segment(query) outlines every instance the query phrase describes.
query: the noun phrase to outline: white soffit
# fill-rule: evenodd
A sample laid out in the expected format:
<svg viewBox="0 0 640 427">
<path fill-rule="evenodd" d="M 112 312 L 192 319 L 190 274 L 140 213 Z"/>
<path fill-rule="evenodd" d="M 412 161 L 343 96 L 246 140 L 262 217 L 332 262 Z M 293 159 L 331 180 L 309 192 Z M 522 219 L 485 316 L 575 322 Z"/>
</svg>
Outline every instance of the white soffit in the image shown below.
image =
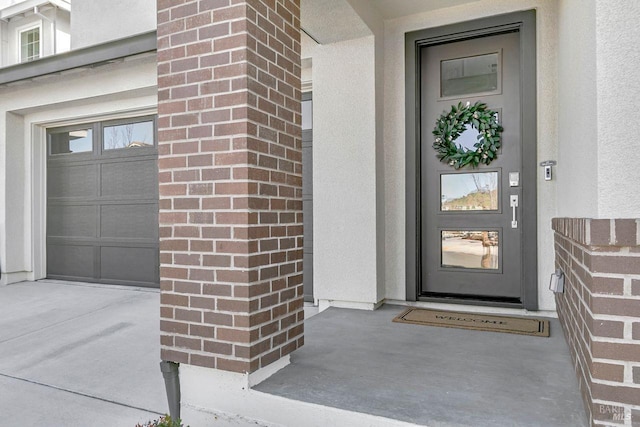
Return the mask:
<svg viewBox="0 0 640 427">
<path fill-rule="evenodd" d="M 347 0 L 301 0 L 300 4 L 302 29 L 317 42 L 321 44 L 327 44 L 364 37 L 373 34 Z M 482 0 L 367 0 L 372 8 L 377 9 L 381 17 L 385 20 L 395 19 L 400 17 L 476 2 Z"/>
<path fill-rule="evenodd" d="M 401 17 L 425 12 L 433 10 L 455 6 L 467 3 L 477 2 L 481 0 L 370 0 L 371 4 L 378 9 L 384 20 L 385 19 L 393 19 Z"/>
<path fill-rule="evenodd" d="M 303 30 L 317 42 L 321 44 L 327 44 L 364 37 L 372 34 L 367 26 L 349 4 L 346 0 L 300 0 L 301 25 Z"/>
</svg>

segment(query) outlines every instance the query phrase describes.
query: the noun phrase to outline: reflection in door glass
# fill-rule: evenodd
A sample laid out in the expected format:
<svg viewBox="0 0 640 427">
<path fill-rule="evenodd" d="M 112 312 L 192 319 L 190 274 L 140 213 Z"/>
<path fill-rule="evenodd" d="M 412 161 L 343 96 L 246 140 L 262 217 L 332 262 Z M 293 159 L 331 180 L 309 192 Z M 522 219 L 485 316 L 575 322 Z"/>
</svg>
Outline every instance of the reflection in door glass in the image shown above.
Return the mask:
<svg viewBox="0 0 640 427">
<path fill-rule="evenodd" d="M 121 125 L 109 126 L 105 126 L 103 132 L 103 150 L 107 150 L 124 148 L 147 147 L 153 147 L 155 138 L 153 121 L 144 121 L 146 122 L 130 123 Z"/>
<path fill-rule="evenodd" d="M 441 97 L 465 95 L 477 93 L 492 92 L 498 90 L 498 53 L 441 61 Z"/>
<path fill-rule="evenodd" d="M 447 230 L 441 232 L 441 263 L 442 267 L 451 267 L 477 269 L 489 269 L 493 270 L 498 269 L 499 235 L 498 231 L 489 231 Z"/>
<path fill-rule="evenodd" d="M 88 152 L 92 152 L 92 129 L 90 128 L 63 132 L 57 132 L 49 134 L 49 151 L 51 155 Z"/>
<path fill-rule="evenodd" d="M 485 172 L 481 173 L 441 174 L 441 211 L 473 211 L 498 210 L 498 172 Z"/>
</svg>

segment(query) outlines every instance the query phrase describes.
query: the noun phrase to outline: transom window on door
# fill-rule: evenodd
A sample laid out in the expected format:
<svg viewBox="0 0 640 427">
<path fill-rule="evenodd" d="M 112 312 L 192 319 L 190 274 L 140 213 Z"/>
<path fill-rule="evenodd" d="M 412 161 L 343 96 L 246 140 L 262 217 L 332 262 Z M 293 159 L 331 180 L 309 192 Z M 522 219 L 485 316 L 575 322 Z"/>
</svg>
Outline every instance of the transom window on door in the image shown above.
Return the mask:
<svg viewBox="0 0 640 427">
<path fill-rule="evenodd" d="M 19 41 L 20 39 L 20 62 L 26 62 L 34 60 L 40 58 L 40 40 L 41 42 L 40 33 L 40 27 L 35 27 L 20 32 Z"/>
<path fill-rule="evenodd" d="M 450 97 L 477 94 L 481 94 L 496 93 L 500 91 L 500 53 L 497 52 L 488 54 L 465 57 L 441 61 L 440 65 L 441 69 L 441 97 Z"/>
</svg>

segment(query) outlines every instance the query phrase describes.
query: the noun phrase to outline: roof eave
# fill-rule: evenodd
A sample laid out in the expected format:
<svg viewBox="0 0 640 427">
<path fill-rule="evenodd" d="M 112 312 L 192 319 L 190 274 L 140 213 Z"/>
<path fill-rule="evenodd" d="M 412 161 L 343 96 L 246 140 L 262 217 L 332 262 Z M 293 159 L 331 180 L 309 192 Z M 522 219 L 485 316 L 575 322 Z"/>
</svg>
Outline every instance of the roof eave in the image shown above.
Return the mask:
<svg viewBox="0 0 640 427">
<path fill-rule="evenodd" d="M 44 5 L 50 4 L 60 9 L 70 12 L 71 10 L 71 3 L 67 0 L 28 0 L 8 7 L 4 9 L 0 10 L 0 20 L 7 20 L 13 17 L 26 12 L 33 11 L 35 7 L 40 7 Z"/>
<path fill-rule="evenodd" d="M 90 67 L 131 56 L 156 51 L 157 47 L 157 31 L 153 31 L 133 36 L 59 54 L 41 58 L 33 61 L 0 68 L 0 85 L 26 80 L 79 68 Z"/>
</svg>

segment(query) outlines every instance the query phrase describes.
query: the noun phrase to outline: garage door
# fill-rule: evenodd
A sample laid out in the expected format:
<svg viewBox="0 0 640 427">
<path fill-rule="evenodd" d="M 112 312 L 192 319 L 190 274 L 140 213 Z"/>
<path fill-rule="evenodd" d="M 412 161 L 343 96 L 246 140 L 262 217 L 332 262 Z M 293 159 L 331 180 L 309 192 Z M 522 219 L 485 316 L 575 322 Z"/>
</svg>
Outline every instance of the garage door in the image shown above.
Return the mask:
<svg viewBox="0 0 640 427">
<path fill-rule="evenodd" d="M 47 274 L 48 278 L 154 287 L 159 286 L 157 149 L 155 117 L 94 123 L 85 125 L 48 130 L 47 191 Z"/>
</svg>

